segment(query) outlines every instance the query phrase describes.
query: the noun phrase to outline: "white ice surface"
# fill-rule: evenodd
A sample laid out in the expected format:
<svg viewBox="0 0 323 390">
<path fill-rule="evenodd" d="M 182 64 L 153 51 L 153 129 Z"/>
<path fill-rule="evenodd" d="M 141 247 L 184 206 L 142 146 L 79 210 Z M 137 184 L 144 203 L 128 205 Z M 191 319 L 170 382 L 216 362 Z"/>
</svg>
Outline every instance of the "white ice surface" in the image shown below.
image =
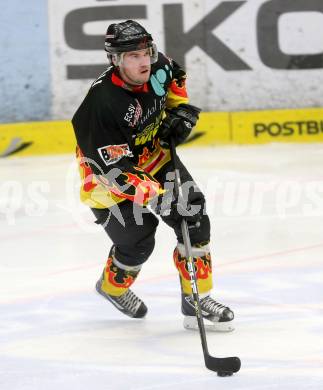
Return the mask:
<svg viewBox="0 0 323 390">
<path fill-rule="evenodd" d="M 241 372 L 229 378 L 221 378 L 205 368 L 198 332 L 183 330 L 177 272 L 172 263 L 172 252 L 175 242 L 172 231 L 161 222 L 158 229 L 154 253 L 145 265 L 133 289 L 144 299 L 150 310 L 144 320 L 127 319 L 94 291 L 94 285 L 101 273 L 111 243 L 102 230 L 93 223 L 94 217 L 78 200 L 78 178 L 73 156 L 0 159 L 0 390 L 88 390 L 92 389 L 135 390 L 163 389 L 168 390 L 212 389 L 249 390 L 276 389 L 284 390 L 323 389 L 323 144 L 312 145 L 277 145 L 199 149 L 181 149 L 180 154 L 205 193 L 212 225 L 212 248 L 214 263 L 214 296 L 234 309 L 236 330 L 228 334 L 207 334 L 210 353 L 214 356 L 239 356 L 242 361 Z"/>
</svg>

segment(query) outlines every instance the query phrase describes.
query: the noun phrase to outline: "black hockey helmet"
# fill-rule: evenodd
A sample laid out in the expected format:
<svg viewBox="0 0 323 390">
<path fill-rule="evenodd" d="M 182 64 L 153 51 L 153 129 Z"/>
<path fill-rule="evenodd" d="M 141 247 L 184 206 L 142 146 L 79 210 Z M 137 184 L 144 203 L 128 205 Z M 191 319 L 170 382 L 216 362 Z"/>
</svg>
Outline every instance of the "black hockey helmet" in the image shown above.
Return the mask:
<svg viewBox="0 0 323 390">
<path fill-rule="evenodd" d="M 134 51 L 148 48 L 152 48 L 156 52 L 156 47 L 154 43 L 151 34 L 148 33 L 145 28 L 135 21 L 131 20 L 127 20 L 127 21 L 119 23 L 110 24 L 107 30 L 105 40 L 105 51 L 111 56 L 114 54 L 120 54 L 124 52 Z"/>
</svg>

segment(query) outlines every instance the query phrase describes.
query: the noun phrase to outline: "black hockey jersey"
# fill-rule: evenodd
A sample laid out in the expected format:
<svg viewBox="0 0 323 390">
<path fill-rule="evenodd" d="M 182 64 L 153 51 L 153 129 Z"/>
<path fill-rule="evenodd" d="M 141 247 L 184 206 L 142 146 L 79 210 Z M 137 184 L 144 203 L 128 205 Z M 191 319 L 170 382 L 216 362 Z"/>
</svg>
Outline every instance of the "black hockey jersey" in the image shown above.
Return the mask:
<svg viewBox="0 0 323 390">
<path fill-rule="evenodd" d="M 158 61 L 152 65 L 149 82 L 139 87 L 130 88 L 119 76 L 116 67 L 109 67 L 92 85 L 87 95 L 73 117 L 72 122 L 78 144 L 77 149 L 77 154 L 82 182 L 81 189 L 81 200 L 92 208 L 108 208 L 126 199 L 145 206 L 152 198 L 164 192 L 161 186 L 154 178 L 154 174 L 165 164 L 170 160 L 169 150 L 161 146 L 158 137 L 158 129 L 166 108 L 171 108 L 188 101 L 185 84 L 186 73 L 173 61 L 159 53 Z"/>
</svg>

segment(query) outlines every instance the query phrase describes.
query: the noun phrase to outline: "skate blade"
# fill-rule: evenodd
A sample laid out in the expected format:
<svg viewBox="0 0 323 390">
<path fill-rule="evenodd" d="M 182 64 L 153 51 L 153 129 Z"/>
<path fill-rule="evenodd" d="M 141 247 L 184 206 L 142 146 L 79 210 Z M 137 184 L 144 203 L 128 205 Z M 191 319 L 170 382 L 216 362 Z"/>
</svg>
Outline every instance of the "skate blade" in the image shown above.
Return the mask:
<svg viewBox="0 0 323 390">
<path fill-rule="evenodd" d="M 206 319 L 204 319 L 204 323 L 205 329 L 206 331 L 215 332 L 230 332 L 234 330 L 233 321 L 221 322 L 213 322 Z M 185 316 L 184 319 L 183 324 L 185 329 L 194 330 L 199 330 L 198 325 L 197 318 L 194 316 Z"/>
</svg>

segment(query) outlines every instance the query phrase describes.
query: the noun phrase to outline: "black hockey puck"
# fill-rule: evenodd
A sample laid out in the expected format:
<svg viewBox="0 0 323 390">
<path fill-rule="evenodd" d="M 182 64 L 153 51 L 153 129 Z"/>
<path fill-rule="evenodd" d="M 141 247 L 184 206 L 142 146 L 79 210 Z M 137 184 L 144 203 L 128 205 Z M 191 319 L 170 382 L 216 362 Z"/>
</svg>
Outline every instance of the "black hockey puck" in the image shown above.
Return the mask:
<svg viewBox="0 0 323 390">
<path fill-rule="evenodd" d="M 232 376 L 233 374 L 233 372 L 231 371 L 219 371 L 218 370 L 217 375 L 221 377 Z"/>
</svg>

